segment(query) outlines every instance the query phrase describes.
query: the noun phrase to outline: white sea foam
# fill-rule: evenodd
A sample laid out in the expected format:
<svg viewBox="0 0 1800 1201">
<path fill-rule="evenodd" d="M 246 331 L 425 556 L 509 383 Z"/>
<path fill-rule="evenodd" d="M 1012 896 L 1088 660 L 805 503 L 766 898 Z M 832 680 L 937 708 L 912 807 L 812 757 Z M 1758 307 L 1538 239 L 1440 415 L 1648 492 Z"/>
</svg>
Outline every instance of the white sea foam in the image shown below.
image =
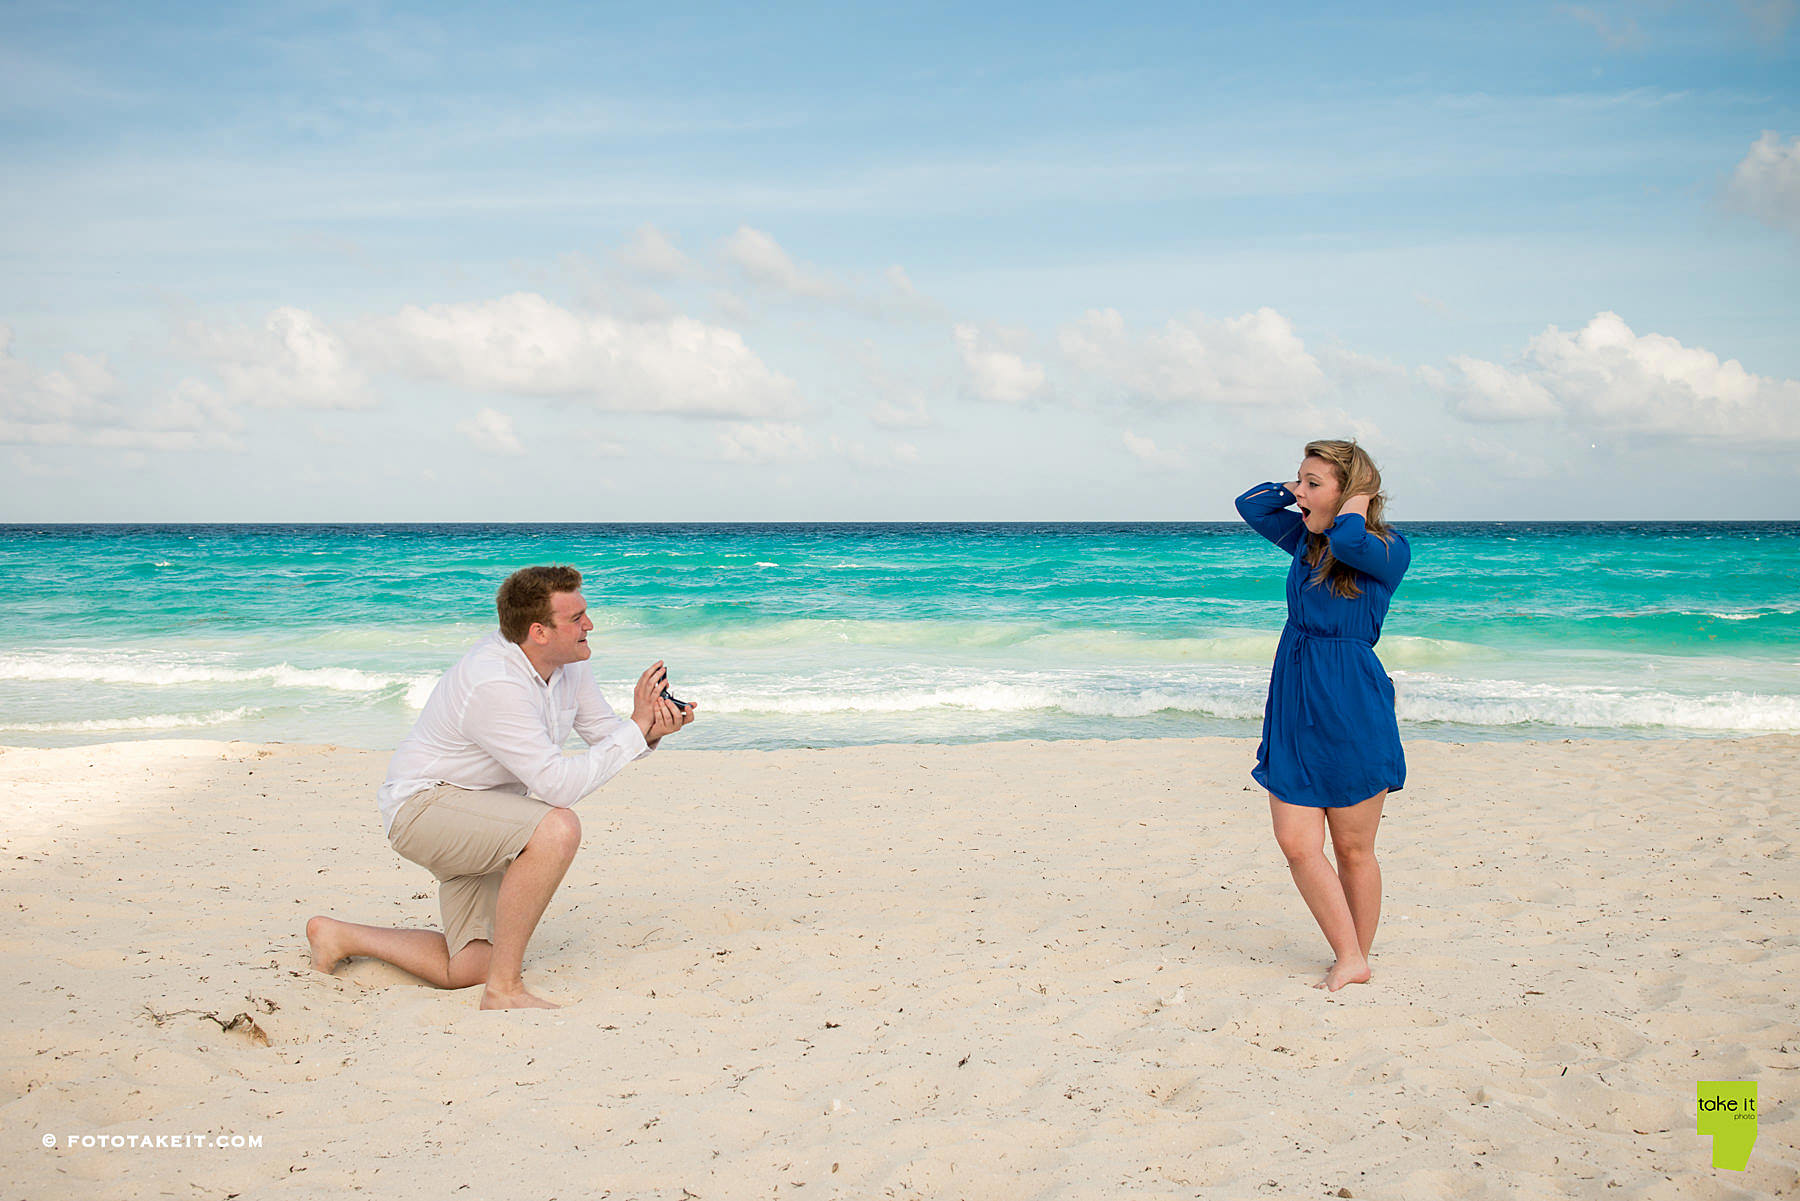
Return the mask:
<svg viewBox="0 0 1800 1201">
<path fill-rule="evenodd" d="M 175 663 L 151 656 L 131 656 L 97 652 L 0 655 L 0 680 L 31 682 L 76 682 L 164 687 L 212 684 L 262 684 L 274 687 L 364 693 L 432 686 L 437 677 L 376 673 L 348 667 L 298 668 L 286 663 L 263 667 L 243 668 Z"/>
<path fill-rule="evenodd" d="M 1695 695 L 1594 685 L 1534 684 L 1510 681 L 1463 681 L 1423 680 L 1410 676 L 1399 689 L 1396 712 L 1407 722 L 1447 722 L 1473 726 L 1513 728 L 1541 725 L 1581 729 L 1682 730 L 1717 732 L 1800 732 L 1800 698 L 1738 691 L 1727 691 Z"/>
<path fill-rule="evenodd" d="M 22 723 L 0 722 L 0 730 L 33 734 L 51 734 L 120 731 L 150 731 L 215 726 L 252 720 L 260 716 L 261 710 L 249 707 L 188 714 L 161 714 L 133 717 L 104 718 L 87 720 Z"/>
<path fill-rule="evenodd" d="M 985 713 L 1060 713 L 1073 716 L 1129 718 L 1169 712 L 1216 718 L 1248 718 L 1262 715 L 1262 694 L 1165 690 L 1109 691 L 1042 685 L 977 684 L 936 688 L 902 688 L 856 692 L 732 692 L 694 695 L 702 711 L 714 713 L 802 715 L 927 713 L 956 710 Z"/>
<path fill-rule="evenodd" d="M 754 716 L 913 715 L 924 721 L 955 712 L 1129 719 L 1168 714 L 1215 720 L 1260 720 L 1263 710 L 1267 676 L 1225 670 L 1196 679 L 1147 681 L 1134 688 L 1130 679 L 1084 674 L 1031 673 L 1027 680 L 975 682 L 953 678 L 936 687 L 915 671 L 885 682 L 837 680 L 790 687 L 741 684 L 718 689 L 699 681 L 688 692 L 705 714 Z M 1397 713 L 1406 725 L 1452 724 L 1510 730 L 1527 736 L 1534 727 L 1606 730 L 1725 732 L 1800 732 L 1800 698 L 1739 691 L 1691 695 L 1624 687 L 1450 679 L 1409 672 L 1397 679 Z"/>
</svg>

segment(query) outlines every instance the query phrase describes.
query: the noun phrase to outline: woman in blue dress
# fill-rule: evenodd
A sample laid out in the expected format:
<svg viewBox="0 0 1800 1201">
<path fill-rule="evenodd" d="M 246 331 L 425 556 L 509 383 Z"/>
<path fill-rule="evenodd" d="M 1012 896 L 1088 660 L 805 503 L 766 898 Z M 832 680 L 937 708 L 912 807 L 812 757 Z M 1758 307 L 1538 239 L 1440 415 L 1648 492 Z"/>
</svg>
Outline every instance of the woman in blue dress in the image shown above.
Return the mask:
<svg viewBox="0 0 1800 1201">
<path fill-rule="evenodd" d="M 1374 845 L 1385 797 L 1404 785 L 1405 766 L 1395 713 L 1393 685 L 1373 651 L 1392 596 L 1411 560 L 1408 542 L 1384 523 L 1380 474 L 1366 452 L 1351 441 L 1318 441 L 1307 444 L 1296 482 L 1260 484 L 1235 502 L 1243 519 L 1292 558 L 1286 581 L 1287 616 L 1273 664 L 1254 778 L 1268 791 L 1275 835 L 1303 898 L 1335 953 L 1335 961 L 1319 987 L 1334 990 L 1371 979 L 1370 952 L 1380 913 L 1382 885 Z M 1336 860 L 1336 870 L 1323 852 L 1328 829 Z"/>
</svg>

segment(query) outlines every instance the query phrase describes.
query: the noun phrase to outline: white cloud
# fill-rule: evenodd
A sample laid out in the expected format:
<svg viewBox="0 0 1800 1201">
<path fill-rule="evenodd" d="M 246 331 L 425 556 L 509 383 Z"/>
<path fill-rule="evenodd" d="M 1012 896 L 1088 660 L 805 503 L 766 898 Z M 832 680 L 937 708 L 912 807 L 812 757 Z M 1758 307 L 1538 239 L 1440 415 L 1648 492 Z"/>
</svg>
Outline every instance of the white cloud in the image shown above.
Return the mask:
<svg viewBox="0 0 1800 1201">
<path fill-rule="evenodd" d="M 1186 402 L 1227 405 L 1292 404 L 1319 393 L 1327 384 L 1326 375 L 1285 317 L 1268 307 L 1218 322 L 1198 315 L 1170 320 L 1163 328 L 1138 335 L 1128 330 L 1122 316 L 1113 309 L 1094 310 L 1059 331 L 1059 345 L 1065 357 L 1100 386 L 1137 398 L 1164 403 Z"/>
<path fill-rule="evenodd" d="M 636 231 L 631 240 L 619 253 L 619 259 L 627 267 L 641 275 L 666 280 L 688 278 L 698 273 L 695 263 L 666 236 L 653 225 L 645 224 Z"/>
<path fill-rule="evenodd" d="M 897 264 L 889 267 L 884 274 L 885 290 L 877 292 L 859 303 L 858 307 L 868 315 L 886 318 L 943 319 L 945 309 L 939 302 L 919 291 L 905 270 Z"/>
<path fill-rule="evenodd" d="M 1335 387 L 1353 389 L 1366 385 L 1389 386 L 1404 385 L 1411 374 L 1406 367 L 1388 360 L 1367 355 L 1336 345 L 1326 345 L 1317 351 L 1316 360 L 1326 379 Z"/>
<path fill-rule="evenodd" d="M 836 300 L 843 294 L 844 289 L 826 274 L 815 268 L 797 263 L 769 234 L 745 225 L 723 243 L 722 255 L 755 284 L 801 297 L 819 300 Z"/>
<path fill-rule="evenodd" d="M 1160 471 L 1176 470 L 1185 466 L 1185 459 L 1180 454 L 1159 448 L 1152 439 L 1140 436 L 1128 429 L 1123 434 L 1122 441 L 1127 451 L 1147 468 Z"/>
<path fill-rule="evenodd" d="M 762 422 L 738 424 L 721 433 L 719 440 L 719 457 L 727 461 L 746 463 L 762 463 L 780 460 L 811 458 L 816 452 L 812 440 L 801 426 L 791 423 Z"/>
<path fill-rule="evenodd" d="M 977 395 L 985 399 L 1018 404 L 1043 390 L 1046 378 L 1045 369 L 1011 351 L 990 346 L 978 328 L 968 324 L 957 324 L 952 334 L 961 351 L 964 365 Z"/>
<path fill-rule="evenodd" d="M 65 354 L 61 368 L 42 372 L 12 354 L 12 329 L 0 324 L 0 416 L 32 421 L 53 421 L 112 416 L 117 409 L 112 400 L 119 390 L 118 382 L 103 357 Z"/>
<path fill-rule="evenodd" d="M 888 429 L 913 429 L 930 427 L 933 423 L 924 395 L 914 395 L 898 399 L 882 398 L 869 413 L 869 418 L 875 425 Z"/>
<path fill-rule="evenodd" d="M 1366 444 L 1388 444 L 1389 440 L 1379 425 L 1371 419 L 1351 413 L 1340 407 L 1323 408 L 1309 404 L 1270 406 L 1256 411 L 1254 423 L 1273 432 L 1305 442 L 1320 438 L 1347 438 Z"/>
<path fill-rule="evenodd" d="M 795 260 L 770 234 L 745 225 L 723 242 L 720 255 L 756 289 L 787 299 L 822 305 L 874 319 L 914 319 L 941 316 L 941 306 L 918 291 L 902 266 L 889 266 L 878 284 L 862 278 L 844 280 L 820 268 Z"/>
<path fill-rule="evenodd" d="M 728 290 L 718 289 L 713 292 L 711 298 L 713 307 L 717 315 L 727 320 L 742 323 L 750 323 L 755 316 L 753 309 L 743 298 Z"/>
<path fill-rule="evenodd" d="M 478 392 L 581 398 L 604 410 L 742 417 L 784 416 L 801 407 L 793 381 L 767 367 L 736 332 L 681 316 L 666 321 L 628 322 L 602 314 L 576 314 L 532 293 L 517 293 L 486 302 L 407 307 L 391 319 L 370 323 L 363 336 L 371 352 L 414 374 Z"/>
<path fill-rule="evenodd" d="M 890 430 L 926 428 L 934 424 L 929 408 L 928 393 L 948 390 L 944 386 L 930 387 L 917 378 L 912 361 L 908 359 L 906 368 L 897 371 L 890 366 L 874 342 L 865 340 L 855 350 L 855 371 L 875 404 L 868 412 L 869 421 L 878 426 Z"/>
<path fill-rule="evenodd" d="M 245 426 L 242 417 L 229 400 L 205 382 L 189 378 L 182 380 L 164 400 L 153 406 L 146 415 L 144 424 L 153 429 L 207 431 L 240 431 Z"/>
<path fill-rule="evenodd" d="M 1552 326 L 1533 339 L 1511 368 L 1465 357 L 1453 361 L 1454 375 L 1423 368 L 1421 378 L 1445 395 L 1453 410 L 1470 419 L 1487 421 L 1556 418 L 1598 432 L 1678 437 L 1692 440 L 1735 443 L 1800 441 L 1800 381 L 1764 378 L 1746 371 L 1741 364 L 1659 334 L 1636 335 L 1615 312 L 1601 312 L 1579 331 L 1570 334 Z"/>
<path fill-rule="evenodd" d="M 525 451 L 518 439 L 512 417 L 491 408 L 483 408 L 473 418 L 457 423 L 455 429 L 477 449 L 486 453 L 514 456 L 524 455 Z"/>
<path fill-rule="evenodd" d="M 1800 234 L 1800 136 L 1792 137 L 1784 146 L 1775 131 L 1764 131 L 1736 167 L 1727 195 L 1732 204 L 1769 226 Z"/>
<path fill-rule="evenodd" d="M 42 373 L 11 353 L 12 330 L 0 325 L 0 445 L 73 446 L 129 450 L 237 449 L 237 442 L 230 434 L 242 425 L 203 385 L 191 390 L 186 380 L 169 399 L 144 413 L 134 412 L 118 399 L 122 387 L 102 357 L 65 354 L 61 368 Z"/>
<path fill-rule="evenodd" d="M 210 449 L 236 449 L 235 442 L 224 435 L 189 431 L 161 431 L 119 427 L 101 427 L 63 422 L 41 423 L 22 423 L 0 420 L 0 444 L 50 446 L 79 446 L 104 449 L 179 451 Z"/>
<path fill-rule="evenodd" d="M 199 321 L 189 321 L 182 332 L 189 347 L 214 363 L 230 399 L 268 407 L 296 407 L 318 409 L 370 408 L 376 400 L 362 371 L 353 362 L 346 341 L 311 312 L 286 305 L 271 312 L 260 329 L 209 327 Z"/>
<path fill-rule="evenodd" d="M 1449 400 L 1451 410 L 1466 419 L 1477 421 L 1522 421 L 1556 416 L 1562 410 L 1540 379 L 1510 371 L 1496 364 L 1464 356 L 1455 356 L 1450 361 L 1454 373 L 1447 373 L 1428 366 L 1420 368 L 1420 377 Z"/>
<path fill-rule="evenodd" d="M 54 465 L 43 462 L 22 451 L 14 451 L 12 457 L 12 473 L 20 477 L 44 479 L 74 479 L 80 474 L 75 466 L 71 464 Z"/>
</svg>

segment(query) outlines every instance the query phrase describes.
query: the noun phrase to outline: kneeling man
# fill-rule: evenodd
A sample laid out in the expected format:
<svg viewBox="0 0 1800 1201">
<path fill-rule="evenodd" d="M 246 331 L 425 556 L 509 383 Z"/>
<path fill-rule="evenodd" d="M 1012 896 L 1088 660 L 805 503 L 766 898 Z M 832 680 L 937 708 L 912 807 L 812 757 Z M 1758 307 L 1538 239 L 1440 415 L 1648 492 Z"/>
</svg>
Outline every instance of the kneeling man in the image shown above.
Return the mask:
<svg viewBox="0 0 1800 1201">
<path fill-rule="evenodd" d="M 317 915 L 306 926 L 315 969 L 331 973 L 345 957 L 378 957 L 441 988 L 459 989 L 485 982 L 482 1008 L 556 1007 L 526 991 L 521 977 L 524 949 L 580 845 L 581 827 L 570 806 L 694 719 L 694 706 L 680 707 L 663 696 L 667 675 L 660 661 L 643 672 L 635 687 L 630 720 L 619 717 L 598 692 L 589 666 L 588 620 L 579 571 L 567 566 L 533 566 L 507 577 L 496 595 L 500 629 L 477 644 L 436 685 L 409 736 L 399 745 L 377 797 L 390 842 L 398 854 L 429 869 L 439 881 L 443 932 L 364 926 Z M 566 757 L 561 747 L 573 730 L 589 745 L 584 753 Z"/>
</svg>

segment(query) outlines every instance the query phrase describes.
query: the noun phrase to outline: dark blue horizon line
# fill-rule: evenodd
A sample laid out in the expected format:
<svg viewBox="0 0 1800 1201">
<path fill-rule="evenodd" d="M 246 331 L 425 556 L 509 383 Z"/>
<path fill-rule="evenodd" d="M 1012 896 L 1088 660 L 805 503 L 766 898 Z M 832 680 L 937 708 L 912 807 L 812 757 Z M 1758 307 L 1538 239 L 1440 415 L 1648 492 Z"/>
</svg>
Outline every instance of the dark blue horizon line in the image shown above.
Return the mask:
<svg viewBox="0 0 1800 1201">
<path fill-rule="evenodd" d="M 965 529 L 984 528 L 1108 528 L 1131 527 L 1190 528 L 1195 527 L 1250 528 L 1240 520 L 1213 520 L 971 521 L 627 521 L 574 522 L 564 521 L 470 521 L 280 522 L 234 521 L 148 522 L 0 522 L 0 534 L 46 530 L 128 530 L 223 529 L 248 530 L 488 529 L 499 528 L 570 529 L 730 529 L 734 528 L 851 529 L 876 527 Z M 1519 520 L 1489 519 L 1458 520 L 1414 519 L 1392 523 L 1397 527 L 1519 527 L 1570 526 L 1652 527 L 1683 526 L 1800 526 L 1800 519 L 1740 518 L 1577 519 L 1574 518 Z"/>
</svg>

